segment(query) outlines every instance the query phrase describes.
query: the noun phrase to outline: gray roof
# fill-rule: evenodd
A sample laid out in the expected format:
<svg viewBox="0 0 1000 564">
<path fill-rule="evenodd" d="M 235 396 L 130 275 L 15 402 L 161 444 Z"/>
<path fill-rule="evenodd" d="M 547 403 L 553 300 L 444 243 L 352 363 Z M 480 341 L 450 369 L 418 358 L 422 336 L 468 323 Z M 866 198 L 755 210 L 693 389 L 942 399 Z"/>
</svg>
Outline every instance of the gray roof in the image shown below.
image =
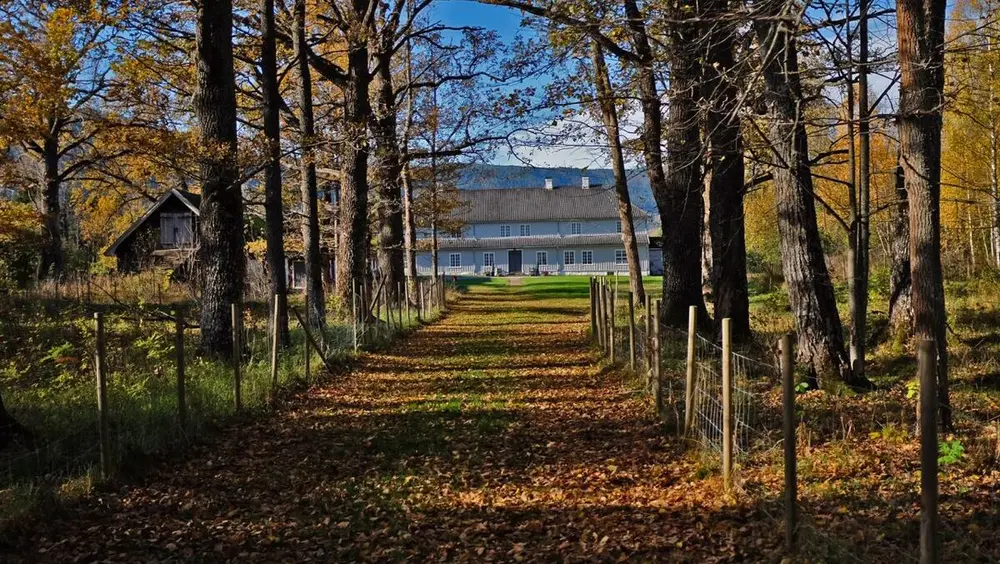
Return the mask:
<svg viewBox="0 0 1000 564">
<path fill-rule="evenodd" d="M 467 223 L 511 222 L 524 221 L 618 219 L 617 200 L 613 189 L 598 186 L 587 189 L 576 187 L 558 187 L 553 189 L 535 188 L 466 190 L 459 192 L 468 205 L 455 210 L 460 219 Z M 634 217 L 646 217 L 646 213 L 633 205 Z"/>
<path fill-rule="evenodd" d="M 599 246 L 605 245 L 618 246 L 622 245 L 622 234 L 614 233 L 612 234 L 590 234 L 561 236 L 557 235 L 518 237 L 453 238 L 438 238 L 439 249 L 515 249 L 519 248 L 574 247 Z M 648 233 L 636 233 L 637 244 L 644 245 L 649 243 Z M 429 250 L 431 239 L 420 239 L 417 247 L 422 250 Z"/>
</svg>

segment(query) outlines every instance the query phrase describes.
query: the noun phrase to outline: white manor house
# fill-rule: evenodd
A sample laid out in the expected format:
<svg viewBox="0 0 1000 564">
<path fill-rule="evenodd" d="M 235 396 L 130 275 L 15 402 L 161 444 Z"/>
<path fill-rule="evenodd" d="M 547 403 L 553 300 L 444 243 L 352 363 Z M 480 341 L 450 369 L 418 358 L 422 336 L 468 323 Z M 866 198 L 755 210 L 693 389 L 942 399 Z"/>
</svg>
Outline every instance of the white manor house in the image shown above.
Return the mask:
<svg viewBox="0 0 1000 564">
<path fill-rule="evenodd" d="M 616 195 L 612 187 L 591 186 L 588 177 L 583 177 L 580 187 L 555 187 L 548 179 L 544 188 L 461 190 L 466 205 L 455 211 L 466 227 L 459 237 L 453 237 L 439 233 L 439 272 L 450 275 L 577 274 L 628 272 Z M 634 223 L 642 272 L 649 275 L 649 239 L 650 217 L 633 205 Z M 430 232 L 422 230 L 418 234 L 417 270 L 419 274 L 431 274 Z"/>
</svg>

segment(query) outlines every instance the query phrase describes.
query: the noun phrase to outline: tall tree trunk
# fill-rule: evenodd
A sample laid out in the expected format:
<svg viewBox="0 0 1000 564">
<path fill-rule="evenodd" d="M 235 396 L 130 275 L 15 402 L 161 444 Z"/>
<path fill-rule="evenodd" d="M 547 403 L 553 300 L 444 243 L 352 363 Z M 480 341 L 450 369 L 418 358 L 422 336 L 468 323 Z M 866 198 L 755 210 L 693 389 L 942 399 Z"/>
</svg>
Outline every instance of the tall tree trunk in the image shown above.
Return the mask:
<svg viewBox="0 0 1000 564">
<path fill-rule="evenodd" d="M 43 141 L 43 199 L 42 203 L 44 224 L 48 241 L 42 252 L 37 277 L 40 279 L 49 277 L 59 279 L 63 269 L 63 255 L 60 219 L 60 212 L 61 204 L 60 199 L 61 179 L 59 169 L 60 160 L 57 127 L 54 120 L 50 120 L 50 134 Z"/>
<path fill-rule="evenodd" d="M 200 174 L 202 181 L 202 197 L 199 222 L 200 228 L 199 260 L 203 278 L 203 289 L 200 322 L 203 349 L 207 354 L 232 358 L 231 305 L 242 303 L 245 267 L 243 224 L 243 204 L 237 164 L 237 124 L 232 39 L 232 5 L 230 0 L 204 0 L 198 5 L 196 34 L 197 86 L 194 106 L 201 130 Z"/>
<path fill-rule="evenodd" d="M 376 161 L 378 165 L 379 193 L 378 217 L 379 221 L 378 246 L 378 259 L 381 270 L 388 278 L 386 289 L 390 300 L 395 300 L 404 280 L 404 245 L 403 206 L 401 189 L 402 177 L 402 165 L 399 141 L 397 134 L 397 115 L 396 98 L 393 85 L 391 53 L 393 36 L 383 31 L 388 37 L 384 39 L 379 57 L 376 116 L 373 125 L 376 148 Z"/>
<path fill-rule="evenodd" d="M 858 157 L 857 177 L 853 176 L 855 159 L 851 158 L 852 185 L 857 187 L 855 221 L 852 222 L 853 272 L 851 288 L 851 303 L 852 325 L 849 355 L 852 367 L 858 378 L 863 378 L 865 373 L 870 255 L 870 151 L 868 85 L 868 0 L 860 0 L 859 34 L 858 87 L 857 97 L 858 117 Z M 850 135 L 852 155 L 855 147 L 852 126 Z M 849 89 L 853 94 L 853 84 L 848 84 Z M 848 118 L 853 121 L 853 110 Z"/>
<path fill-rule="evenodd" d="M 277 299 L 277 327 L 273 328 L 277 333 L 280 346 L 285 347 L 289 342 L 287 290 L 284 244 L 284 220 L 282 196 L 282 182 L 280 128 L 279 116 L 281 101 L 277 73 L 274 0 L 261 0 L 261 63 L 263 110 L 263 127 L 267 145 L 268 164 L 265 170 L 265 194 L 266 250 L 270 281 L 271 299 Z"/>
<path fill-rule="evenodd" d="M 344 232 L 337 250 L 337 269 L 336 294 L 343 304 L 351 303 L 352 284 L 365 285 L 367 280 L 369 235 L 368 214 L 369 203 L 367 126 L 371 113 L 369 98 L 370 74 L 368 67 L 368 48 L 363 39 L 352 39 L 347 48 L 347 79 L 344 89 L 343 173 L 342 194 L 339 207 L 341 227 Z M 359 9 L 357 16 L 361 17 L 364 11 Z M 356 310 L 355 315 L 362 313 Z"/>
<path fill-rule="evenodd" d="M 898 120 L 902 160 L 909 205 L 911 274 L 915 338 L 932 339 L 936 342 L 938 369 L 938 389 L 942 428 L 951 429 L 951 414 L 948 389 L 948 360 L 945 300 L 940 248 L 940 173 L 944 62 L 945 0 L 898 0 L 897 5 L 897 27 L 901 76 Z"/>
<path fill-rule="evenodd" d="M 409 274 L 407 278 L 407 292 L 410 298 L 412 305 L 416 306 L 418 302 L 418 281 L 416 261 L 416 225 L 413 210 L 413 195 L 412 178 L 408 160 L 403 169 L 403 193 L 405 240 L 406 270 Z"/>
<path fill-rule="evenodd" d="M 816 217 L 813 185 L 809 167 L 808 142 L 802 114 L 802 99 L 795 38 L 785 25 L 768 18 L 754 22 L 760 44 L 769 47 L 762 68 L 766 85 L 765 94 L 770 124 L 769 142 L 775 164 L 772 169 L 776 198 L 783 270 L 798 333 L 798 355 L 801 362 L 809 367 L 818 381 L 830 377 L 840 378 L 844 382 L 855 383 L 844 346 L 841 322 L 837 310 L 833 288 L 825 260 Z M 786 4 L 782 0 L 770 0 L 767 6 L 773 17 Z"/>
<path fill-rule="evenodd" d="M 661 145 L 663 140 L 661 105 L 653 64 L 654 59 L 643 17 L 635 0 L 623 0 L 632 42 L 639 59 L 636 76 L 643 116 L 642 139 L 644 157 L 651 186 L 660 213 L 664 240 L 672 242 L 663 246 L 662 317 L 664 324 L 686 328 L 689 306 L 697 306 L 701 327 L 709 327 L 711 323 L 701 291 L 700 276 L 700 224 L 702 216 L 700 173 L 698 169 L 700 142 L 693 88 L 697 82 L 697 62 L 683 47 L 685 33 L 674 33 L 671 61 L 670 126 L 667 130 L 669 181 L 665 171 Z"/>
<path fill-rule="evenodd" d="M 712 241 L 710 221 L 711 211 L 710 189 L 713 175 L 711 167 L 705 166 L 703 182 L 703 215 L 701 229 L 701 273 L 702 293 L 707 302 L 713 300 L 712 292 L 713 276 L 713 262 Z M 711 154 L 711 147 L 706 145 L 706 154 Z"/>
<path fill-rule="evenodd" d="M 431 184 L 431 215 L 430 226 L 431 230 L 432 262 L 432 271 L 431 275 L 436 278 L 440 272 L 439 256 L 438 207 L 437 202 L 438 198 L 437 173 L 436 158 L 433 153 L 436 153 L 436 146 L 432 143 L 431 170 L 432 177 Z"/>
<path fill-rule="evenodd" d="M 705 117 L 705 127 L 710 150 L 708 161 L 709 175 L 709 221 L 712 267 L 711 271 L 712 293 L 715 306 L 714 313 L 716 319 L 730 318 L 734 341 L 746 341 L 751 335 L 748 297 L 744 211 L 744 182 L 745 170 L 739 111 L 738 92 L 732 75 L 734 64 L 732 39 L 737 33 L 735 24 L 725 22 L 723 16 L 728 10 L 728 2 L 724 0 L 712 0 L 707 4 L 709 20 L 717 19 L 709 25 L 706 35 L 708 46 L 708 60 L 704 67 L 706 77 L 703 97 L 709 105 Z"/>
<path fill-rule="evenodd" d="M 406 259 L 407 283 L 407 292 L 412 304 L 415 308 L 419 304 L 418 293 L 418 280 L 416 262 L 416 222 L 413 207 L 414 198 L 409 154 L 410 133 L 413 125 L 414 113 L 414 92 L 411 86 L 413 70 L 412 65 L 412 45 L 408 38 L 405 47 L 405 75 L 407 87 L 406 92 L 406 112 L 403 130 L 402 149 L 408 153 L 404 159 L 402 175 L 405 252 Z M 408 0 L 408 9 L 412 14 L 413 8 L 413 0 Z"/>
<path fill-rule="evenodd" d="M 309 65 L 305 31 L 306 13 L 306 0 L 294 0 L 294 35 L 296 66 L 299 81 L 298 96 L 300 131 L 301 165 L 300 193 L 303 209 L 301 228 L 305 263 L 307 304 L 310 321 L 316 328 L 322 328 L 325 324 L 325 292 L 323 282 L 323 259 L 321 254 L 318 206 L 318 190 L 314 147 L 315 137 L 312 92 L 311 70 Z"/>
<path fill-rule="evenodd" d="M 888 307 L 890 339 L 897 342 L 909 340 L 912 335 L 913 322 L 911 272 L 911 264 L 909 250 L 909 209 L 903 169 L 901 163 L 896 170 L 895 184 L 897 201 L 892 208 L 892 237 L 890 245 L 891 253 L 890 292 Z"/>
<path fill-rule="evenodd" d="M 997 40 L 994 20 L 987 28 L 986 49 L 988 61 L 988 102 L 990 153 L 990 196 L 992 200 L 991 211 L 990 247 L 992 260 L 994 268 L 1000 268 L 1000 172 L 998 168 L 1000 157 L 1000 119 L 997 115 L 998 109 L 997 71 L 994 53 L 997 48 Z M 986 5 L 994 9 L 991 2 Z"/>
<path fill-rule="evenodd" d="M 667 148 L 666 165 L 666 191 L 655 195 L 663 220 L 663 239 L 671 243 L 663 246 L 664 263 L 662 312 L 667 323 L 674 326 L 682 327 L 687 325 L 689 306 L 698 305 L 703 328 L 710 324 L 702 293 L 700 265 L 703 210 L 701 163 L 702 149 L 697 101 L 699 92 L 701 67 L 696 47 L 698 24 L 677 24 L 670 27 L 672 31 L 668 40 L 667 56 L 670 67 L 669 106 L 665 138 Z M 679 19 L 686 17 L 695 4 L 682 1 L 675 11 Z"/>
<path fill-rule="evenodd" d="M 595 86 L 610 151 L 615 182 L 615 192 L 617 197 L 619 217 L 622 225 L 622 236 L 627 258 L 631 291 L 637 304 L 645 304 L 645 294 L 642 278 L 642 272 L 635 232 L 632 206 L 627 181 L 627 173 L 624 161 L 617 108 L 602 48 L 596 43 L 591 41 L 591 55 L 594 72 Z"/>
</svg>

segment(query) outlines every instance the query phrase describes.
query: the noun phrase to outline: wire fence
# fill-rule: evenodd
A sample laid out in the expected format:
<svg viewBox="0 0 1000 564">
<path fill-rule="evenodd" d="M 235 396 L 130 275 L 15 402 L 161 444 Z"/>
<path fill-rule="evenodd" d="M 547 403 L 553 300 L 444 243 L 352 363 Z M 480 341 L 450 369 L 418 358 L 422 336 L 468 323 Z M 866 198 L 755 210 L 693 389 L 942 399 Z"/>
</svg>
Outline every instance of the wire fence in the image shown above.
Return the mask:
<svg viewBox="0 0 1000 564">
<path fill-rule="evenodd" d="M 920 507 L 921 486 L 881 501 L 850 497 L 848 503 L 858 505 L 860 520 L 834 496 L 841 480 L 851 489 L 859 486 L 864 468 L 838 469 L 840 464 L 866 460 L 848 450 L 859 439 L 894 441 L 902 448 L 917 423 L 913 384 L 906 384 L 907 392 L 876 391 L 860 402 L 833 394 L 806 394 L 805 382 L 795 385 L 791 354 L 785 365 L 777 352 L 762 346 L 730 347 L 723 322 L 720 333 L 697 331 L 696 312 L 692 311 L 688 331 L 659 323 L 659 303 L 654 298 L 628 308 L 627 279 L 595 278 L 591 282 L 592 334 L 605 357 L 614 364 L 630 367 L 650 394 L 666 430 L 685 438 L 684 445 L 707 461 L 717 461 L 728 490 L 749 499 L 774 531 L 784 531 L 793 538 L 785 542 L 810 561 L 922 561 L 922 548 L 917 539 L 925 533 L 938 540 L 940 561 L 999 562 L 1000 552 L 981 531 L 996 523 L 995 516 L 977 514 L 957 500 L 971 482 L 941 471 L 938 489 L 950 500 L 939 509 L 926 510 L 937 517 L 935 532 L 922 533 L 914 506 Z M 952 416 L 965 444 L 936 433 L 921 433 L 920 453 L 931 453 L 932 461 L 949 445 L 978 468 L 1000 468 L 1000 416 L 989 397 L 966 405 L 952 405 Z M 786 489 L 775 491 L 775 469 L 810 492 L 789 505 Z M 796 475 L 796 450 L 808 453 L 805 477 Z M 860 410 L 861 417 L 846 416 L 842 410 L 847 403 Z M 836 443 L 832 454 L 822 454 L 824 448 Z M 790 337 L 779 349 L 795 347 Z M 934 362 L 920 362 L 921 374 Z M 793 517 L 786 512 L 794 506 Z"/>
<path fill-rule="evenodd" d="M 89 482 L 108 474 L 128 473 L 147 458 L 184 448 L 192 440 L 232 422 L 274 408 L 281 390 L 309 385 L 336 367 L 338 360 L 362 351 L 378 349 L 440 315 L 451 295 L 443 277 L 417 280 L 415 294 L 402 287 L 394 293 L 373 283 L 366 295 L 357 292 L 355 316 L 339 317 L 330 313 L 324 324 L 309 322 L 298 298 L 291 298 L 289 321 L 290 340 L 284 348 L 275 348 L 273 305 L 266 303 L 247 303 L 233 308 L 233 335 L 238 357 L 221 360 L 201 353 L 201 337 L 192 303 L 179 302 L 178 308 L 153 306 L 147 303 L 124 304 L 73 302 L 63 294 L 53 303 L 37 295 L 0 295 L 0 305 L 9 313 L 0 320 L 0 352 L 12 360 L 1 368 L 3 406 L 12 419 L 0 421 L 0 493 L 0 525 L 14 517 L 23 504 L 52 488 L 63 488 L 67 482 L 79 479 Z M 95 396 L 95 373 L 100 391 Z"/>
</svg>

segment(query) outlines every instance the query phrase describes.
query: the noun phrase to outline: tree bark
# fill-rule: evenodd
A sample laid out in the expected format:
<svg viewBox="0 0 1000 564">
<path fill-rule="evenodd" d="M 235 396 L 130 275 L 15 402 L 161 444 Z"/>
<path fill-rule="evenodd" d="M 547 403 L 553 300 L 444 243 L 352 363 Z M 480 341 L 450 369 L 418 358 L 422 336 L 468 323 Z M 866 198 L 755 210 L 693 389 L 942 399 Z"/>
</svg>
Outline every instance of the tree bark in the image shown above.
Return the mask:
<svg viewBox="0 0 1000 564">
<path fill-rule="evenodd" d="M 418 306 L 418 281 L 416 261 L 416 224 L 413 209 L 413 195 L 412 180 L 408 161 L 404 166 L 403 174 L 404 216 L 404 229 L 406 261 L 406 269 L 409 274 L 407 281 L 407 292 L 413 306 Z"/>
<path fill-rule="evenodd" d="M 405 46 L 405 74 L 407 86 L 406 93 L 406 108 L 405 121 L 403 129 L 402 149 L 407 152 L 403 165 L 402 176 L 405 252 L 406 257 L 407 285 L 407 292 L 412 306 L 417 307 L 419 303 L 419 297 L 418 280 L 416 262 L 416 221 L 413 208 L 414 200 L 409 154 L 410 133 L 413 125 L 414 113 L 414 91 L 410 85 L 413 77 L 412 44 L 408 39 Z M 408 0 L 409 10 L 413 12 L 413 0 Z"/>
<path fill-rule="evenodd" d="M 265 192 L 266 250 L 270 281 L 270 297 L 277 300 L 277 327 L 272 329 L 277 332 L 279 346 L 284 347 L 290 342 L 288 322 L 287 285 L 286 279 L 287 273 L 284 248 L 284 220 L 282 196 L 282 183 L 280 129 L 279 115 L 281 103 L 281 97 L 278 84 L 274 8 L 274 0 L 261 0 L 261 81 L 263 104 L 263 128 L 266 141 L 268 162 L 265 171 Z"/>
<path fill-rule="evenodd" d="M 37 275 L 38 279 L 51 278 L 58 279 L 63 269 L 63 255 L 60 219 L 60 210 L 61 206 L 60 197 L 61 181 L 59 169 L 60 158 L 59 154 L 58 127 L 55 120 L 50 120 L 50 129 L 52 134 L 45 137 L 42 148 L 43 152 L 43 190 L 42 194 L 43 222 L 47 237 L 47 243 L 42 252 Z"/>
<path fill-rule="evenodd" d="M 701 291 L 700 276 L 700 224 L 702 217 L 700 172 L 698 165 L 700 154 L 700 140 L 694 93 L 698 78 L 697 61 L 684 42 L 694 39 L 688 36 L 691 25 L 678 26 L 671 39 L 671 84 L 669 126 L 667 130 L 668 162 L 665 170 L 661 145 L 663 138 L 661 102 L 653 66 L 653 54 L 642 15 L 635 0 L 623 0 L 633 46 L 639 59 L 636 70 L 643 120 L 641 136 L 647 173 L 660 214 L 664 240 L 672 242 L 663 246 L 663 266 L 661 319 L 664 324 L 682 328 L 687 326 L 688 308 L 694 304 L 698 309 L 700 326 L 709 328 L 711 324 Z"/>
<path fill-rule="evenodd" d="M 892 208 L 892 237 L 890 245 L 891 255 L 890 291 L 888 308 L 890 338 L 894 341 L 908 341 L 912 335 L 913 322 L 911 272 L 909 249 L 909 209 L 902 165 L 900 163 L 896 172 L 896 203 Z"/>
<path fill-rule="evenodd" d="M 703 216 L 701 228 L 701 273 L 702 293 L 707 303 L 712 301 L 713 265 L 712 241 L 710 220 L 711 212 L 710 190 L 712 179 L 712 169 L 706 165 L 703 180 Z M 711 148 L 706 146 L 706 154 L 711 155 Z"/>
<path fill-rule="evenodd" d="M 397 136 L 397 108 L 392 76 L 391 54 L 393 34 L 383 30 L 384 37 L 379 55 L 377 101 L 373 126 L 376 145 L 376 161 L 378 165 L 379 196 L 378 209 L 379 226 L 378 241 L 378 259 L 381 271 L 388 276 L 387 290 L 389 299 L 395 301 L 404 277 L 404 244 L 403 207 L 401 186 L 402 180 L 402 164 L 399 140 Z"/>
<path fill-rule="evenodd" d="M 703 217 L 703 187 L 701 169 L 702 148 L 697 100 L 699 92 L 701 68 L 696 47 L 698 24 L 675 24 L 668 40 L 667 57 L 670 67 L 669 106 L 665 137 L 667 149 L 665 191 L 659 194 L 654 191 L 663 221 L 663 239 L 671 243 L 663 246 L 664 262 L 662 313 L 667 324 L 677 327 L 687 326 L 689 306 L 694 305 L 699 307 L 704 327 L 709 328 L 710 324 L 701 289 L 701 237 Z M 675 14 L 681 19 L 694 4 L 682 1 Z"/>
<path fill-rule="evenodd" d="M 764 54 L 762 71 L 765 82 L 765 96 L 770 124 L 769 142 L 773 155 L 772 175 L 775 188 L 783 270 L 798 333 L 798 354 L 800 362 L 810 367 L 817 385 L 830 376 L 855 384 L 844 346 L 841 322 L 837 311 L 833 287 L 826 265 L 815 210 L 813 185 L 809 166 L 808 143 L 802 112 L 802 99 L 795 38 L 784 25 L 771 18 L 753 22 L 761 44 L 768 51 Z M 775 16 L 785 3 L 772 0 L 765 6 Z"/>
<path fill-rule="evenodd" d="M 314 147 L 315 138 L 311 72 L 309 64 L 305 30 L 306 12 L 305 0 L 294 0 L 294 37 L 296 64 L 299 83 L 298 92 L 298 99 L 300 130 L 301 166 L 300 193 L 303 210 L 303 217 L 301 225 L 306 276 L 306 291 L 310 322 L 317 328 L 325 327 L 325 291 L 323 283 L 323 261 L 320 244 L 320 231 L 318 209 L 318 190 Z"/>
<path fill-rule="evenodd" d="M 616 102 L 603 52 L 599 45 L 591 41 L 591 56 L 594 69 L 594 81 L 612 162 L 619 216 L 622 227 L 622 236 L 627 258 L 631 291 L 637 303 L 645 303 L 645 293 L 643 285 L 641 265 L 635 233 L 633 217 L 633 209 L 627 183 L 627 173 L 624 161 Z"/>
<path fill-rule="evenodd" d="M 336 294 L 343 304 L 351 303 L 352 284 L 366 285 L 368 270 L 369 225 L 368 220 L 369 197 L 367 125 L 372 113 L 369 100 L 370 74 L 368 66 L 369 52 L 367 44 L 362 37 L 351 38 L 347 48 L 347 78 L 343 90 L 344 99 L 343 164 L 342 194 L 339 207 L 341 228 L 346 236 L 342 237 L 337 249 L 337 267 Z M 362 6 L 356 6 L 356 17 L 361 18 L 365 12 Z M 362 312 L 355 311 L 354 316 L 360 316 Z"/>
<path fill-rule="evenodd" d="M 910 249 L 914 334 L 917 339 L 932 339 L 936 342 L 938 389 L 942 428 L 951 429 L 951 416 L 948 385 L 948 360 L 945 301 L 940 250 L 940 173 L 944 62 L 945 0 L 899 0 L 897 4 L 897 28 L 901 76 L 898 120 L 902 162 L 909 205 Z"/>
<path fill-rule="evenodd" d="M 708 20 L 716 19 L 705 33 L 708 47 L 703 96 L 708 105 L 705 120 L 706 136 L 710 147 L 708 159 L 709 179 L 709 224 L 712 263 L 711 278 L 715 319 L 730 318 L 733 339 L 738 342 L 745 342 L 751 336 L 747 276 L 744 212 L 744 180 L 745 170 L 737 88 L 731 75 L 734 66 L 733 45 L 737 31 L 734 24 L 726 23 L 722 17 L 728 9 L 727 0 L 710 0 L 707 5 Z"/>
<path fill-rule="evenodd" d="M 857 188 L 855 221 L 852 222 L 852 231 L 854 256 L 851 295 L 852 328 L 849 354 L 852 368 L 859 378 L 864 378 L 866 359 L 867 321 L 870 260 L 870 149 L 868 93 L 868 0 L 860 0 L 859 34 L 858 87 L 857 97 L 858 115 L 858 161 L 856 183 Z M 852 156 L 854 147 L 852 127 L 851 142 Z M 852 157 L 851 163 L 853 177 L 854 161 Z M 853 92 L 853 85 L 849 84 L 850 91 Z M 853 119 L 853 111 L 849 119 Z"/>
<path fill-rule="evenodd" d="M 202 181 L 202 198 L 199 222 L 200 228 L 199 260 L 203 278 L 202 304 L 200 322 L 203 349 L 206 354 L 232 359 L 231 305 L 242 303 L 245 266 L 243 226 L 243 204 L 237 164 L 237 122 L 232 40 L 232 5 L 230 0 L 205 0 L 198 5 L 196 37 L 197 85 L 194 105 L 201 131 L 200 173 Z"/>
</svg>

